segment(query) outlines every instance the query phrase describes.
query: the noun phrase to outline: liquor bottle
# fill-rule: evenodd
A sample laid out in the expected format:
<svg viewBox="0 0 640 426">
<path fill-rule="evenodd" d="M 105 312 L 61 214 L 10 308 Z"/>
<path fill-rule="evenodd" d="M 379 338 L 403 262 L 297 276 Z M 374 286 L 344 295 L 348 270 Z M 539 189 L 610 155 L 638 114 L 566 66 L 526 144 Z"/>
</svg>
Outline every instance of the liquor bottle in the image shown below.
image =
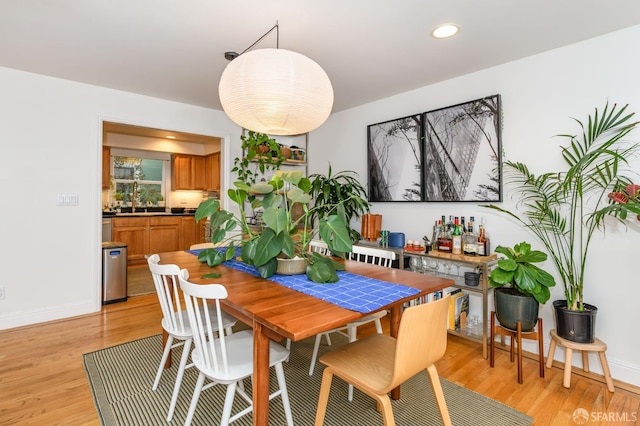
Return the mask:
<svg viewBox="0 0 640 426">
<path fill-rule="evenodd" d="M 488 256 L 490 253 L 490 248 L 488 239 L 486 236 L 486 232 L 484 226 L 481 224 L 479 228 L 478 245 L 478 249 L 477 251 L 479 256 Z"/>
<path fill-rule="evenodd" d="M 438 241 L 438 251 L 446 252 L 451 253 L 452 249 L 452 243 L 451 234 L 444 223 L 443 223 L 441 227 L 440 235 Z"/>
<path fill-rule="evenodd" d="M 465 222 L 465 217 L 463 216 L 462 215 L 460 219 L 461 233 L 462 237 L 461 250 L 462 254 L 464 254 L 464 236 L 467 231 L 466 229 Z"/>
<path fill-rule="evenodd" d="M 457 217 L 454 222 L 454 226 L 452 234 L 452 254 L 462 254 L 462 237 L 461 226 Z"/>
<path fill-rule="evenodd" d="M 438 250 L 438 241 L 440 234 L 441 225 L 441 221 L 436 220 L 433 229 L 433 233 L 431 243 L 431 250 L 436 251 Z"/>
<path fill-rule="evenodd" d="M 475 233 L 473 227 L 474 218 L 472 215 L 467 225 L 467 229 L 463 236 L 463 254 L 468 255 L 474 256 L 478 254 L 478 237 Z"/>
</svg>

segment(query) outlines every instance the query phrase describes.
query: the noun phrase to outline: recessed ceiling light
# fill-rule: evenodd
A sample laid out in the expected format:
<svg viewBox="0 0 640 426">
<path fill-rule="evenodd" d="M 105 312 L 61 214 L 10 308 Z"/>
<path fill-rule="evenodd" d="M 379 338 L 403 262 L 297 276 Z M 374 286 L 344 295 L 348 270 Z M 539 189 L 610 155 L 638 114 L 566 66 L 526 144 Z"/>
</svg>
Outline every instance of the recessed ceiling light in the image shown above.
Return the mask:
<svg viewBox="0 0 640 426">
<path fill-rule="evenodd" d="M 442 24 L 436 27 L 431 31 L 431 35 L 436 38 L 446 38 L 451 37 L 458 32 L 460 27 L 458 25 L 450 23 Z"/>
<path fill-rule="evenodd" d="M 171 139 L 176 139 L 176 137 L 174 136 L 166 136 L 166 138 Z"/>
</svg>

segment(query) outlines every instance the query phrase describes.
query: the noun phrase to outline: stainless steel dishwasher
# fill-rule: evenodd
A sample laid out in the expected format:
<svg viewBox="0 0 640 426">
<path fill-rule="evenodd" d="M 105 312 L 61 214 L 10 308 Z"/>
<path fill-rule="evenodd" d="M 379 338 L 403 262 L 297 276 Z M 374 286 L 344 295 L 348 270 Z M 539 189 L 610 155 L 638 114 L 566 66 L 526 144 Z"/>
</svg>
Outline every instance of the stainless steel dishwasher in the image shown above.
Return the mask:
<svg viewBox="0 0 640 426">
<path fill-rule="evenodd" d="M 120 242 L 102 242 L 102 249 L 103 253 L 102 262 L 102 304 L 118 302 L 127 300 L 127 245 Z"/>
</svg>

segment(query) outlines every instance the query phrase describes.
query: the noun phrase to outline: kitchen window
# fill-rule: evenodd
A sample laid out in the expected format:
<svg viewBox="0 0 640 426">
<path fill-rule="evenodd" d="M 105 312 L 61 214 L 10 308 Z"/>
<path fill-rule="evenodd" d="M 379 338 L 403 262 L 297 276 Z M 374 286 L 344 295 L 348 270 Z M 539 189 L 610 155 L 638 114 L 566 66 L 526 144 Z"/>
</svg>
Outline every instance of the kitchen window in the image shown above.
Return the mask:
<svg viewBox="0 0 640 426">
<path fill-rule="evenodd" d="M 150 158 L 127 156 L 117 156 L 112 156 L 113 175 L 115 186 L 114 200 L 121 205 L 126 206 L 131 205 L 134 189 L 134 182 L 137 182 L 137 193 L 136 206 L 148 207 L 153 206 L 163 206 L 165 198 L 164 171 L 163 160 Z"/>
</svg>

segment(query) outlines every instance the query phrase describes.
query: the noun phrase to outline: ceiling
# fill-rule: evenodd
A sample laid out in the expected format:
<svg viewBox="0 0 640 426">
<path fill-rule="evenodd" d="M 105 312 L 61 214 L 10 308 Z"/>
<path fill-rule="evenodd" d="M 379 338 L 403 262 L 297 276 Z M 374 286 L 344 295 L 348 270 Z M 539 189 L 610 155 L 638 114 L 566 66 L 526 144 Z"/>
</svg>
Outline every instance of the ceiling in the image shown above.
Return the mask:
<svg viewBox="0 0 640 426">
<path fill-rule="evenodd" d="M 278 22 L 279 26 L 279 47 L 304 54 L 319 63 L 331 78 L 335 94 L 334 112 L 342 110 L 627 27 L 640 24 L 640 0 L 402 0 L 398 1 L 382 0 L 321 1 L 317 0 L 187 0 L 2 0 L 0 4 L 0 66 L 221 110 L 217 92 L 219 78 L 228 61 L 224 57 L 224 51 L 243 51 Z M 460 24 L 461 32 L 453 39 L 435 40 L 429 34 L 431 29 L 444 21 Z M 277 47 L 274 31 L 255 48 Z"/>
</svg>

